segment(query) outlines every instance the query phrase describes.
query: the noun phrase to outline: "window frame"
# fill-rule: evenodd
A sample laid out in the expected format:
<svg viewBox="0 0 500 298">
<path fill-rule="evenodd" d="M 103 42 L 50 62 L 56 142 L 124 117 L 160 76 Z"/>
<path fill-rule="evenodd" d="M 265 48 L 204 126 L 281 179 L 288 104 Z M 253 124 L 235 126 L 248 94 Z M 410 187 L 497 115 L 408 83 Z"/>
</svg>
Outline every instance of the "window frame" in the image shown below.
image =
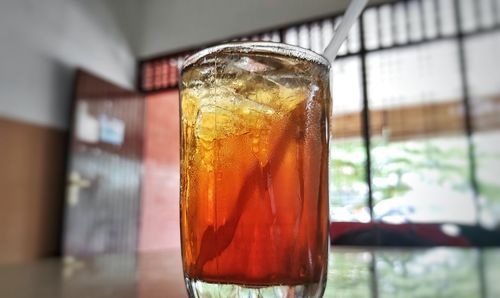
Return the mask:
<svg viewBox="0 0 500 298">
<path fill-rule="evenodd" d="M 478 14 L 480 2 L 473 0 L 476 12 L 477 27 L 472 30 L 463 28 L 460 0 L 450 0 L 454 6 L 451 12 L 455 32 L 444 32 L 440 17 L 442 8 L 439 0 L 432 0 L 432 4 L 435 9 L 436 34 L 430 37 L 425 35 L 426 29 L 424 11 L 424 5 L 422 0 L 401 0 L 371 5 L 366 9 L 371 13 L 375 12 L 378 24 L 378 41 L 382 40 L 380 27 L 381 11 L 390 6 L 392 12 L 403 6 L 406 14 L 407 28 L 407 43 L 397 42 L 397 31 L 391 26 L 393 45 L 381 45 L 380 41 L 377 47 L 368 49 L 366 43 L 365 12 L 359 20 L 356 33 L 359 37 L 359 45 L 356 49 L 351 51 L 347 45 L 344 52 L 336 59 L 345 59 L 349 57 L 359 57 L 361 66 L 361 89 L 362 108 L 360 115 L 361 137 L 363 141 L 366 159 L 364 163 L 365 181 L 368 187 L 367 202 L 371 219 L 370 223 L 353 223 L 332 222 L 332 226 L 338 226 L 347 225 L 351 230 L 356 228 L 360 225 L 378 235 L 386 228 L 387 224 L 375 221 L 374 210 L 372 166 L 372 136 L 370 124 L 369 94 L 367 86 L 367 56 L 371 53 L 388 50 L 422 46 L 445 40 L 449 40 L 457 43 L 462 97 L 461 102 L 464 112 L 463 130 L 467 144 L 468 180 L 475 204 L 477 214 L 481 213 L 481 205 L 479 201 L 480 193 L 477 177 L 475 146 L 473 140 L 474 129 L 471 108 L 471 96 L 467 74 L 467 67 L 465 42 L 468 37 L 493 32 L 500 32 L 500 19 L 494 15 L 494 24 L 487 28 L 481 27 Z M 260 40 L 285 41 L 290 30 L 297 30 L 297 39 L 300 40 L 299 31 L 305 28 L 311 32 L 311 28 L 315 28 L 329 22 L 335 24 L 342 15 L 338 14 L 333 14 L 239 36 L 234 36 L 227 39 L 141 59 L 138 64 L 137 89 L 148 95 L 177 88 L 180 67 L 187 56 L 203 48 L 228 41 Z M 422 35 L 420 39 L 410 39 L 410 27 L 416 24 L 410 24 L 409 5 L 417 5 L 420 10 L 419 24 Z M 419 224 L 415 223 L 401 224 L 404 231 L 414 231 L 427 229 L 433 233 L 440 233 L 440 223 Z M 461 246 L 453 241 L 432 241 L 422 246 L 435 245 L 444 245 Z M 338 234 L 333 227 L 332 238 L 333 243 L 339 239 Z M 468 241 L 467 245 L 488 245 L 488 243 Z M 485 232 L 478 221 L 474 227 L 480 233 Z M 366 243 L 370 245 L 384 245 L 381 240 Z M 494 11 L 500 8 L 496 7 L 499 2 L 491 1 Z M 309 41 L 307 44 L 317 47 L 318 45 Z M 396 22 L 393 12 L 392 17 L 392 25 Z M 441 233 L 444 240 L 446 235 Z"/>
</svg>

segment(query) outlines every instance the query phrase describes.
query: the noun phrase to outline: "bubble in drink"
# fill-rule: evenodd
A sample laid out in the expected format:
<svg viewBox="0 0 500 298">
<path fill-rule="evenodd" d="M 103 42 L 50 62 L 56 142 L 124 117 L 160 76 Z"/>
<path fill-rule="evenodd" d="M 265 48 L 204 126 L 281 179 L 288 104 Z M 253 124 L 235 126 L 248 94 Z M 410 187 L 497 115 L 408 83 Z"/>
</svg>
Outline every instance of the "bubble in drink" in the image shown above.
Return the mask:
<svg viewBox="0 0 500 298">
<path fill-rule="evenodd" d="M 230 45 L 201 54 L 183 69 L 181 84 L 181 230 L 184 269 L 188 290 L 193 297 L 201 297 L 200 291 L 209 291 L 210 284 L 229 285 L 225 290 L 253 288 L 259 291 L 276 290 L 286 288 L 297 292 L 294 297 L 316 297 L 323 292 L 326 273 L 328 245 L 328 121 L 330 98 L 328 83 L 328 63 L 319 56 L 302 49 L 269 43 L 258 43 L 256 48 L 244 43 Z M 197 295 L 193 287 L 200 288 Z"/>
</svg>

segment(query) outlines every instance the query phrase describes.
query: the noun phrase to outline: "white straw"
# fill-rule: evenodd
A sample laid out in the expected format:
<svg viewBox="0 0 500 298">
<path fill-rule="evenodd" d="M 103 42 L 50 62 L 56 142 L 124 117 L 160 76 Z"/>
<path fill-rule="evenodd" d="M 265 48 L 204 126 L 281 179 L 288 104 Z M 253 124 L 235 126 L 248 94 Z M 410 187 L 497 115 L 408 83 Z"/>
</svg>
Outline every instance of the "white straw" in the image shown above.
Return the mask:
<svg viewBox="0 0 500 298">
<path fill-rule="evenodd" d="M 359 16 L 369 0 L 352 0 L 347 9 L 344 15 L 340 24 L 335 32 L 333 37 L 328 45 L 324 51 L 324 56 L 328 59 L 330 63 L 333 63 L 341 46 L 343 42 L 347 37 L 350 30 Z"/>
</svg>

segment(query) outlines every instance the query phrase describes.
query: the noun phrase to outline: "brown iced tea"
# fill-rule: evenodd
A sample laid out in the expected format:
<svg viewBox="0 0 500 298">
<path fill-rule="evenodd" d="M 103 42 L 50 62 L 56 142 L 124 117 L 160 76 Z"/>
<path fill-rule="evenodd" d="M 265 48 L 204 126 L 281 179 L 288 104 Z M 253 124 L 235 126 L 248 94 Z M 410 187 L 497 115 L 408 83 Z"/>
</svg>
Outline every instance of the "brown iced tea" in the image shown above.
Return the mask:
<svg viewBox="0 0 500 298">
<path fill-rule="evenodd" d="M 330 100 L 328 81 L 328 62 L 318 55 L 303 49 L 272 43 L 235 43 L 208 49 L 189 58 L 182 72 L 181 84 L 181 233 L 184 269 L 188 291 L 194 297 L 204 296 L 194 290 L 198 282 L 256 288 L 279 286 L 301 286 L 312 294 L 297 297 L 315 297 L 322 294 L 325 280 L 329 240 L 328 215 L 328 120 Z"/>
</svg>

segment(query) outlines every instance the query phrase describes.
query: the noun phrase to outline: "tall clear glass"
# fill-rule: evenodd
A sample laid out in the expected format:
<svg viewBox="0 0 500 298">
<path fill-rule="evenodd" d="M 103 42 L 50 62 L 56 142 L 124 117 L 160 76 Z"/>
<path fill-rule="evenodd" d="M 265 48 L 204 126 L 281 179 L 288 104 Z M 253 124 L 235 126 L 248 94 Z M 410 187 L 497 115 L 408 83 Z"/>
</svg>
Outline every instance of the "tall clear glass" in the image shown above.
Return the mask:
<svg viewBox="0 0 500 298">
<path fill-rule="evenodd" d="M 182 252 L 185 281 L 190 297 L 321 297 L 325 287 L 329 241 L 328 180 L 328 154 L 330 101 L 329 80 L 329 63 L 324 57 L 308 50 L 284 44 L 267 42 L 243 42 L 220 45 L 200 51 L 186 60 L 181 75 L 181 192 L 180 207 Z"/>
</svg>

